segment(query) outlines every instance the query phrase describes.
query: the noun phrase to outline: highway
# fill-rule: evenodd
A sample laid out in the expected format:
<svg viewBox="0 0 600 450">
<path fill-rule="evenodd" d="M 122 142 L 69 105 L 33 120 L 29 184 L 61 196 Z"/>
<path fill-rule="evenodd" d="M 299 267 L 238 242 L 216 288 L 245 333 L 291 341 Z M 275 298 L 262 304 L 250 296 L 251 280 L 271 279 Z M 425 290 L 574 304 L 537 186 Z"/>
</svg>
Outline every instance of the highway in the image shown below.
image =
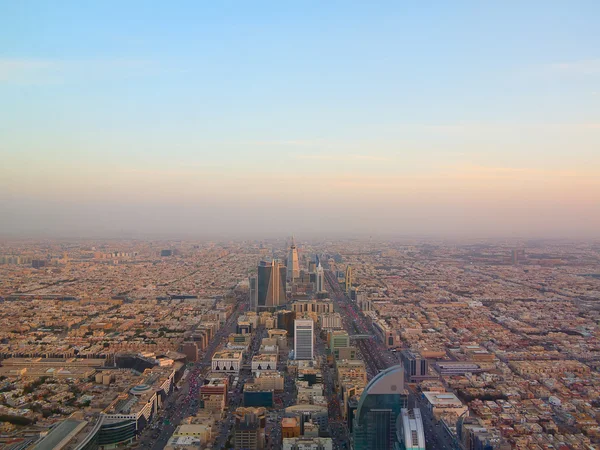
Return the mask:
<svg viewBox="0 0 600 450">
<path fill-rule="evenodd" d="M 198 390 L 202 380 L 202 376 L 210 366 L 212 356 L 230 333 L 235 332 L 238 317 L 245 311 L 248 304 L 238 301 L 235 309 L 226 322 L 219 330 L 205 351 L 201 360 L 196 362 L 179 390 L 170 395 L 163 406 L 145 428 L 137 443 L 137 448 L 159 450 L 165 447 L 168 440 L 183 418 L 196 414 L 198 407 Z"/>
<path fill-rule="evenodd" d="M 344 327 L 349 334 L 371 334 L 373 339 L 361 339 L 355 340 L 355 345 L 359 350 L 367 368 L 369 380 L 382 370 L 400 363 L 396 354 L 389 352 L 385 346 L 376 337 L 373 329 L 364 315 L 359 309 L 355 302 L 351 301 L 342 290 L 334 274 L 330 271 L 325 271 L 329 293 L 342 318 Z M 442 450 L 449 450 L 453 448 L 452 439 L 444 429 L 440 422 L 436 421 L 429 412 L 422 397 L 416 390 L 408 387 L 408 407 L 419 407 L 422 412 L 427 447 Z"/>
<path fill-rule="evenodd" d="M 329 292 L 332 299 L 335 303 L 336 309 L 341 315 L 344 327 L 349 335 L 358 334 L 367 334 L 374 337 L 371 339 L 360 339 L 355 341 L 355 345 L 358 349 L 367 367 L 369 379 L 377 375 L 380 371 L 392 366 L 398 364 L 397 360 L 375 336 L 374 330 L 362 312 L 358 309 L 357 305 L 348 298 L 342 290 L 334 274 L 330 271 L 325 272 Z"/>
</svg>

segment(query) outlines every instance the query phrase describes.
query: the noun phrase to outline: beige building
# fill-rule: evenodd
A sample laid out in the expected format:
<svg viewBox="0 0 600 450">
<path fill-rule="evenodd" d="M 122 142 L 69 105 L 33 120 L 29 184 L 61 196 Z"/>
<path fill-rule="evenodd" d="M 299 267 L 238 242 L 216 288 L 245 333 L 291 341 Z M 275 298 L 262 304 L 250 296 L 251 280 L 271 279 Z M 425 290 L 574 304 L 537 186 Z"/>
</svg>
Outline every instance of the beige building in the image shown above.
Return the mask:
<svg viewBox="0 0 600 450">
<path fill-rule="evenodd" d="M 455 415 L 457 418 L 467 411 L 468 411 L 468 407 L 461 402 L 454 393 L 424 392 L 423 394 L 427 401 L 427 406 L 434 416 L 438 418 L 442 415 L 451 414 Z"/>
<path fill-rule="evenodd" d="M 234 418 L 235 422 L 234 429 L 234 450 L 261 450 L 265 448 L 265 431 L 267 410 L 263 407 L 257 408 L 251 408 L 239 407 L 234 413 Z"/>
<path fill-rule="evenodd" d="M 284 378 L 279 371 L 262 371 L 257 373 L 257 375 L 253 380 L 255 385 L 264 390 L 272 390 L 276 392 L 283 392 L 284 388 Z"/>
</svg>

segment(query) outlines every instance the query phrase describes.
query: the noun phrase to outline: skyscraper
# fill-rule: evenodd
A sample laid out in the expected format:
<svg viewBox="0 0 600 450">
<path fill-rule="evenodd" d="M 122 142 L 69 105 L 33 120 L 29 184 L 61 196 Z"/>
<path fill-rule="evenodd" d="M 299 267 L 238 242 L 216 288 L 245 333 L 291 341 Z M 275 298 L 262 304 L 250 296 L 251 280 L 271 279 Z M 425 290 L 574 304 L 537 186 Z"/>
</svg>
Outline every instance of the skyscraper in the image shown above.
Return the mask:
<svg viewBox="0 0 600 450">
<path fill-rule="evenodd" d="M 294 322 L 294 343 L 295 359 L 300 360 L 313 360 L 314 338 L 314 323 L 312 319 L 296 319 Z"/>
<path fill-rule="evenodd" d="M 400 365 L 396 365 L 381 372 L 371 380 L 361 395 L 354 417 L 353 433 L 354 445 L 354 450 L 367 450 L 371 449 L 386 450 L 393 450 L 397 437 L 398 416 L 400 415 L 401 409 L 406 407 L 407 401 L 407 392 L 404 386 L 404 368 Z"/>
<path fill-rule="evenodd" d="M 235 422 L 234 431 L 234 449 L 239 450 L 261 450 L 265 448 L 265 431 L 267 410 L 262 407 L 257 408 L 249 407 L 239 407 L 234 413 Z"/>
<path fill-rule="evenodd" d="M 345 290 L 347 295 L 350 295 L 350 291 L 353 283 L 353 273 L 352 268 L 349 264 L 346 268 L 345 277 Z"/>
<path fill-rule="evenodd" d="M 257 309 L 258 299 L 258 280 L 257 276 L 253 276 L 249 277 L 249 288 L 250 308 L 251 310 L 255 310 Z"/>
<path fill-rule="evenodd" d="M 320 292 L 325 291 L 325 280 L 324 271 L 320 263 L 318 264 L 316 271 L 316 292 Z"/>
<path fill-rule="evenodd" d="M 300 276 L 298 254 L 294 239 L 292 236 L 292 244 L 291 244 L 287 259 L 287 280 L 291 282 L 296 279 Z"/>
<path fill-rule="evenodd" d="M 416 382 L 428 376 L 429 368 L 429 364 L 426 358 L 425 358 L 419 353 L 408 349 L 401 352 L 401 360 L 405 368 L 405 373 L 408 382 Z"/>
<path fill-rule="evenodd" d="M 256 310 L 274 309 L 286 303 L 286 267 L 282 265 L 276 260 L 272 260 L 272 262 L 261 261 L 258 266 L 258 271 L 256 283 Z M 252 280 L 250 287 L 252 296 Z"/>
</svg>

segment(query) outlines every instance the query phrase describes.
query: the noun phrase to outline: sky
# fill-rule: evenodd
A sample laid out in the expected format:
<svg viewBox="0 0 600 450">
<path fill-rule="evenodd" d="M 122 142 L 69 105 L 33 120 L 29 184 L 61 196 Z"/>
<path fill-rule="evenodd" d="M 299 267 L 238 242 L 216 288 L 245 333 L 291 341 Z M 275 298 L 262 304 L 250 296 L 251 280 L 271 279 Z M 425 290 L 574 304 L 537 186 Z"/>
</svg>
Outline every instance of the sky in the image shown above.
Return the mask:
<svg viewBox="0 0 600 450">
<path fill-rule="evenodd" d="M 533 1 L 329 2 L 173 2 L 127 1 L 78 2 L 56 1 L 0 2 L 0 235 L 131 236 L 280 235 L 310 233 L 340 234 L 599 238 L 600 226 L 600 1 Z"/>
</svg>

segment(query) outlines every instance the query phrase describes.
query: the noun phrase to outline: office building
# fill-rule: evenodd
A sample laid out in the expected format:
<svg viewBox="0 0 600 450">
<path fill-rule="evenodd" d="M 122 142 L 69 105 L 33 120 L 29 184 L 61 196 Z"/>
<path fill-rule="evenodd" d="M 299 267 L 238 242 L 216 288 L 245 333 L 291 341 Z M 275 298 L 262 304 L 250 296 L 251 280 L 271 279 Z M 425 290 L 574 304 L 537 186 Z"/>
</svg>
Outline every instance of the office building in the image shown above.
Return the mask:
<svg viewBox="0 0 600 450">
<path fill-rule="evenodd" d="M 258 267 L 256 290 L 256 303 L 257 311 L 275 309 L 279 306 L 286 304 L 286 267 L 282 265 L 276 260 L 272 260 L 272 262 L 261 261 Z"/>
<path fill-rule="evenodd" d="M 244 406 L 249 407 L 262 407 L 269 408 L 273 407 L 274 397 L 274 389 L 266 389 L 262 387 L 260 383 L 256 384 L 253 382 L 246 382 L 244 386 L 243 399 Z"/>
<path fill-rule="evenodd" d="M 397 444 L 395 448 L 397 450 L 425 450 L 425 436 L 423 423 L 421 413 L 418 408 L 412 409 L 403 408 L 400 415 L 397 420 Z"/>
<path fill-rule="evenodd" d="M 221 413 L 227 405 L 228 378 L 211 378 L 205 382 L 205 384 L 201 386 L 199 390 L 200 404 L 201 408 L 212 412 Z"/>
<path fill-rule="evenodd" d="M 251 407 L 240 407 L 233 413 L 235 422 L 234 429 L 234 450 L 261 450 L 265 448 L 265 431 L 267 411 L 264 407 L 255 408 Z"/>
<path fill-rule="evenodd" d="M 353 273 L 352 268 L 349 264 L 346 268 L 345 277 L 345 291 L 347 295 L 350 295 L 350 293 L 353 283 Z"/>
<path fill-rule="evenodd" d="M 511 257 L 512 263 L 517 266 L 520 262 L 525 260 L 525 251 L 522 249 L 513 249 L 511 252 Z"/>
<path fill-rule="evenodd" d="M 315 291 L 318 292 L 322 292 L 326 290 L 325 283 L 325 277 L 324 270 L 320 263 L 319 264 L 316 269 L 316 284 Z"/>
<path fill-rule="evenodd" d="M 252 372 L 256 372 L 266 370 L 270 371 L 277 369 L 277 354 L 258 354 L 253 356 L 252 360 L 251 365 Z"/>
<path fill-rule="evenodd" d="M 335 359 L 339 359 L 339 348 L 345 348 L 350 346 L 350 341 L 348 333 L 345 331 L 333 331 L 329 333 L 329 347 L 330 353 L 334 355 Z"/>
<path fill-rule="evenodd" d="M 296 318 L 296 312 L 287 310 L 281 310 L 277 312 L 277 324 L 278 328 L 287 331 L 287 337 L 292 338 L 294 337 L 294 322 Z"/>
<path fill-rule="evenodd" d="M 296 319 L 294 322 L 295 326 L 294 337 L 294 343 L 295 359 L 300 360 L 312 360 L 314 351 L 314 322 L 310 319 Z"/>
<path fill-rule="evenodd" d="M 353 432 L 354 450 L 368 450 L 372 449 L 385 450 L 393 450 L 397 440 L 397 420 L 402 408 L 406 408 L 407 400 L 407 392 L 404 386 L 404 369 L 400 364 L 389 368 L 381 372 L 371 380 L 362 393 L 354 417 Z"/>
<path fill-rule="evenodd" d="M 256 276 L 250 276 L 249 279 L 249 292 L 250 306 L 250 310 L 253 311 L 257 310 L 258 298 L 258 277 Z"/>
<path fill-rule="evenodd" d="M 212 361 L 212 371 L 216 373 L 239 374 L 242 362 L 243 353 L 240 351 L 226 351 L 218 351 L 213 354 Z"/>
<path fill-rule="evenodd" d="M 285 417 L 296 417 L 300 422 L 300 434 L 304 434 L 304 424 L 309 421 L 318 425 L 319 427 L 320 433 L 325 433 L 329 427 L 328 414 L 328 409 L 326 405 L 297 404 L 297 405 L 290 406 L 285 409 Z"/>
<path fill-rule="evenodd" d="M 468 407 L 462 403 L 460 399 L 455 394 L 447 392 L 446 393 L 428 392 L 424 392 L 423 395 L 425 397 L 429 411 L 437 418 L 441 417 L 443 415 L 454 414 L 457 418 L 468 411 Z"/>
<path fill-rule="evenodd" d="M 427 359 L 422 357 L 420 353 L 410 350 L 403 350 L 401 353 L 401 360 L 405 369 L 406 381 L 412 383 L 417 382 L 428 376 L 429 366 Z"/>
<path fill-rule="evenodd" d="M 320 326 L 323 330 L 342 330 L 343 326 L 341 315 L 338 313 L 327 313 L 323 314 L 318 314 L 318 322 Z"/>
<path fill-rule="evenodd" d="M 289 250 L 287 260 L 287 272 L 286 277 L 288 281 L 292 282 L 297 279 L 300 275 L 299 262 L 297 249 L 295 243 L 293 236 L 292 238 L 292 243 Z"/>
<path fill-rule="evenodd" d="M 324 313 L 333 313 L 334 311 L 333 302 L 329 299 L 314 299 L 310 300 L 298 300 L 294 302 L 291 306 L 293 311 L 297 313 L 302 313 L 304 312 L 321 314 Z"/>
</svg>

